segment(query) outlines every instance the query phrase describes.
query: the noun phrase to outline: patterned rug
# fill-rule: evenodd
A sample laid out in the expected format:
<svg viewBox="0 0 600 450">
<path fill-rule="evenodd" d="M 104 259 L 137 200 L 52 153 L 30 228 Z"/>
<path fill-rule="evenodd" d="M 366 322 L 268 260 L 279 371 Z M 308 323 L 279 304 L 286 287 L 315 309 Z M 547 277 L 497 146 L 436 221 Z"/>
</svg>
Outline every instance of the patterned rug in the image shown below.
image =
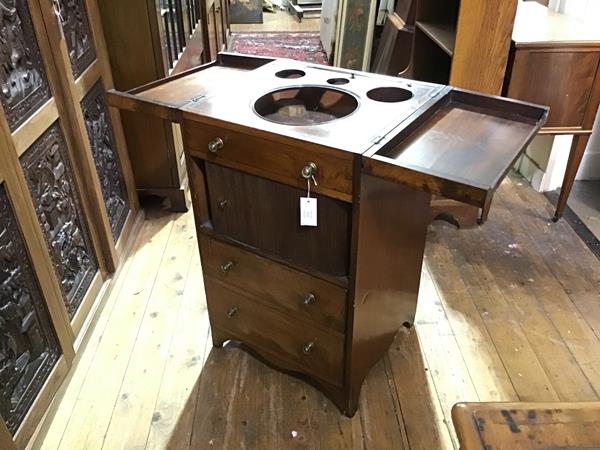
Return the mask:
<svg viewBox="0 0 600 450">
<path fill-rule="evenodd" d="M 262 56 L 287 58 L 319 64 L 329 65 L 328 59 L 320 40 L 320 36 L 318 32 L 271 32 L 267 33 L 257 32 L 245 32 L 243 33 L 232 33 L 230 51 L 244 54 Z"/>
</svg>

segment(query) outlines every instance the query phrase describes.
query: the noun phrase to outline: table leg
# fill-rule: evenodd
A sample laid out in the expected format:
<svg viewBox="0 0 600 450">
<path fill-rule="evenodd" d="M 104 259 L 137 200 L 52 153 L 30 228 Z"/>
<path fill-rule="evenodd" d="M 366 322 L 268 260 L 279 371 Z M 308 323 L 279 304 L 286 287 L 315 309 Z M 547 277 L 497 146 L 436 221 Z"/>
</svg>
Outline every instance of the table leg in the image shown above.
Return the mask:
<svg viewBox="0 0 600 450">
<path fill-rule="evenodd" d="M 559 198 L 554 216 L 552 220 L 556 222 L 561 218 L 566 207 L 568 198 L 570 193 L 584 153 L 589 139 L 589 135 L 575 135 L 573 138 L 566 170 L 561 189 Z"/>
</svg>

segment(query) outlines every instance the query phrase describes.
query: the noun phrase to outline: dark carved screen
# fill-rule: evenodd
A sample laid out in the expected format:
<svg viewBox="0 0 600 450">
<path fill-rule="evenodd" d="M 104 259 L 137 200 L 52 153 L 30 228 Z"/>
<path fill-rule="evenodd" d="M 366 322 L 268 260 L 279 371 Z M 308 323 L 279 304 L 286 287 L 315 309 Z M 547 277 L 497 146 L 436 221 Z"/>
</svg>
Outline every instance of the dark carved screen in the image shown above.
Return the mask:
<svg viewBox="0 0 600 450">
<path fill-rule="evenodd" d="M 14 435 L 59 357 L 59 347 L 36 279 L 4 185 L 0 183 L 0 413 L 10 431 Z"/>
<path fill-rule="evenodd" d="M 61 283 L 61 288 L 69 317 L 72 319 L 87 291 L 98 268 L 96 257 L 86 224 L 68 155 L 65 141 L 57 121 L 24 153 L 20 159 L 35 206 L 39 222 L 43 230 L 58 278 Z"/>
<path fill-rule="evenodd" d="M 63 29 L 65 37 L 73 72 L 75 78 L 78 78 L 92 63 L 96 59 L 96 55 L 84 0 L 59 0 L 63 25 Z"/>
<path fill-rule="evenodd" d="M 1 100 L 10 129 L 13 131 L 17 128 L 51 97 L 50 91 L 26 0 L 0 0 L 0 62 L 1 66 L 0 77 Z"/>
<path fill-rule="evenodd" d="M 94 161 L 100 182 L 104 200 L 108 214 L 114 240 L 117 240 L 121 232 L 129 211 L 129 204 L 121 167 L 116 148 L 116 144 L 104 89 L 102 84 L 99 80 L 82 100 L 81 104 Z"/>
</svg>

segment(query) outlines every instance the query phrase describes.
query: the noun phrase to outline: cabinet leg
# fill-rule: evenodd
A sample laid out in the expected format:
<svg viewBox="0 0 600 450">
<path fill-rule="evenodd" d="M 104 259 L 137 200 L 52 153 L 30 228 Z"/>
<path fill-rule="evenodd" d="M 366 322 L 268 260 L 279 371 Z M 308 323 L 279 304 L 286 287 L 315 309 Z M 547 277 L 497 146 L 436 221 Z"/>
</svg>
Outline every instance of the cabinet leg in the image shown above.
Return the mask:
<svg viewBox="0 0 600 450">
<path fill-rule="evenodd" d="M 344 415 L 349 418 L 352 418 L 356 413 L 358 409 L 359 399 L 362 385 L 358 388 L 351 392 L 348 397 L 346 406 L 344 409 Z"/>
<path fill-rule="evenodd" d="M 590 136 L 575 135 L 571 147 L 568 162 L 559 197 L 556 209 L 555 214 L 552 220 L 556 222 L 561 218 L 566 207 L 568 199 L 586 147 Z"/>
<path fill-rule="evenodd" d="M 188 199 L 185 188 L 175 188 L 171 189 L 155 188 L 148 188 L 146 189 L 138 189 L 138 193 L 141 198 L 152 196 L 164 198 L 168 199 L 170 204 L 169 209 L 172 212 L 178 212 L 183 213 L 189 211 L 189 206 Z"/>
<path fill-rule="evenodd" d="M 225 334 L 220 332 L 219 330 L 212 327 L 211 328 L 211 335 L 213 343 L 213 347 L 219 348 L 223 347 L 223 344 L 229 339 Z"/>
<path fill-rule="evenodd" d="M 189 206 L 188 201 L 186 195 L 186 191 L 183 189 L 179 189 L 169 192 L 168 196 L 170 203 L 170 212 L 179 212 L 183 213 L 189 211 Z"/>
<path fill-rule="evenodd" d="M 460 229 L 467 229 L 477 227 L 479 210 L 477 207 L 456 201 L 439 197 L 436 197 L 431 200 L 431 220 L 443 220 L 455 226 Z"/>
</svg>

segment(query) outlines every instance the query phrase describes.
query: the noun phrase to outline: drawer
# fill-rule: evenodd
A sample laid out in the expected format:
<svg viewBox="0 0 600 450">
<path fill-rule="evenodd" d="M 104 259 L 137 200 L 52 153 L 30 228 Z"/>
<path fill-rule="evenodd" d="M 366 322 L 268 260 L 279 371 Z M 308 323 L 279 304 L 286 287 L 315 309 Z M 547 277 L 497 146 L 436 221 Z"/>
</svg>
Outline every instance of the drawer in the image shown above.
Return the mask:
<svg viewBox="0 0 600 450">
<path fill-rule="evenodd" d="M 550 51 L 546 48 L 517 48 L 514 52 L 514 57 L 509 75 L 510 79 L 506 93 L 509 97 L 551 107 L 545 127 L 549 128 L 564 127 L 584 128 L 591 127 L 592 123 L 586 124 L 586 112 L 593 97 L 594 87 L 598 82 L 596 78 L 600 60 L 600 52 L 571 51 L 563 49 L 559 51 Z M 572 70 L 562 70 L 558 68 L 572 68 Z M 597 110 L 592 106 L 592 111 Z M 595 114 L 591 118 L 592 122 Z"/>
<path fill-rule="evenodd" d="M 301 318 L 340 332 L 344 332 L 346 312 L 346 290 L 338 286 L 255 254 L 204 236 L 199 236 L 201 251 L 203 272 L 210 277 L 241 289 L 256 296 L 266 303 L 293 317 Z"/>
<path fill-rule="evenodd" d="M 344 335 L 333 332 L 327 332 L 300 322 L 292 315 L 281 313 L 263 305 L 245 293 L 226 286 L 206 275 L 205 284 L 211 327 L 226 336 L 247 344 L 269 359 L 286 369 L 308 374 L 341 387 L 343 381 Z"/>
<path fill-rule="evenodd" d="M 347 276 L 349 264 L 351 216 L 351 205 L 346 203 L 321 196 L 316 196 L 318 200 L 318 227 L 300 227 L 299 199 L 307 193 L 292 187 L 207 162 L 205 166 L 212 226 L 217 233 L 259 249 L 264 253 L 276 256 L 308 270 L 312 270 L 339 277 Z"/>
<path fill-rule="evenodd" d="M 209 126 L 190 121 L 183 121 L 184 139 L 187 150 L 193 156 L 296 187 L 306 189 L 307 181 L 301 174 L 302 169 L 312 162 L 316 164 L 316 176 L 317 186 L 310 186 L 314 191 L 328 196 L 346 201 L 352 201 L 352 167 L 353 155 L 349 153 L 305 143 L 296 147 L 214 126 Z M 209 144 L 217 139 L 221 140 L 223 146 L 214 153 L 209 150 Z"/>
</svg>

